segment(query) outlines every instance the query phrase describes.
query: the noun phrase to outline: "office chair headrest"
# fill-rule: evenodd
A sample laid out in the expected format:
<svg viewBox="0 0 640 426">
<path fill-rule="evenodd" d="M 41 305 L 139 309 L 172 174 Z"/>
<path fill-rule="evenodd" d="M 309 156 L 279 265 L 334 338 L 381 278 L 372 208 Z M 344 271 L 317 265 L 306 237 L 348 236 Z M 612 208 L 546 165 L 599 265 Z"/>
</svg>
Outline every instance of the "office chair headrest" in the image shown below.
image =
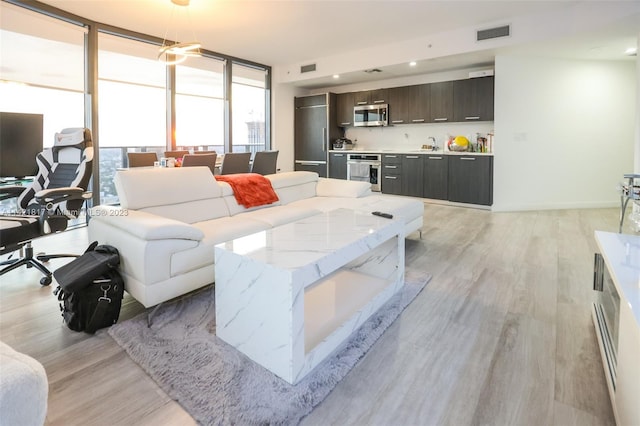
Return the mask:
<svg viewBox="0 0 640 426">
<path fill-rule="evenodd" d="M 86 144 L 91 144 L 91 134 L 89 129 L 83 128 L 68 128 L 63 130 L 59 133 L 55 133 L 54 146 L 59 148 L 74 146 L 81 147 Z"/>
</svg>

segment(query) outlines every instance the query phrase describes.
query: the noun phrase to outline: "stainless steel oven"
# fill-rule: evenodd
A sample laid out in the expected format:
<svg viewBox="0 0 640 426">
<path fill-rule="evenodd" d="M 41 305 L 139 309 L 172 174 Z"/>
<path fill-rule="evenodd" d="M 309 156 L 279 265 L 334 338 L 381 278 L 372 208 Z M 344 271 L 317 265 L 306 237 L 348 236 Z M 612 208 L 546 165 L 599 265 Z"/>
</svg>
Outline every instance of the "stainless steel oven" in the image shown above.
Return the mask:
<svg viewBox="0 0 640 426">
<path fill-rule="evenodd" d="M 597 326 L 598 339 L 601 341 L 601 345 L 606 363 L 606 368 L 608 377 L 614 390 L 616 386 L 616 379 L 618 336 L 620 309 L 620 298 L 615 285 L 606 267 L 603 256 L 599 253 L 595 253 L 593 289 L 596 291 L 596 299 L 594 303 L 594 319 Z"/>
<path fill-rule="evenodd" d="M 381 171 L 381 155 L 377 154 L 360 154 L 350 153 L 347 157 L 347 180 L 362 181 L 371 183 L 371 191 L 381 191 L 380 181 Z"/>
</svg>

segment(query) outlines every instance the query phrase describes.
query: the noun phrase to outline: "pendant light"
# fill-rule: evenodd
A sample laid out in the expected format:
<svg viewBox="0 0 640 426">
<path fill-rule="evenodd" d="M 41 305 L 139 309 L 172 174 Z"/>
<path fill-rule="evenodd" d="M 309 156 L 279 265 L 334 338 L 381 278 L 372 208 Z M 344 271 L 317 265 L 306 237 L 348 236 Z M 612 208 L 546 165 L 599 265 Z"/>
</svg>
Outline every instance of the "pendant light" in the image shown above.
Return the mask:
<svg viewBox="0 0 640 426">
<path fill-rule="evenodd" d="M 190 0 L 171 0 L 173 6 L 169 26 L 174 25 L 175 29 L 174 42 L 172 43 L 167 41 L 167 35 L 169 28 L 165 34 L 161 48 L 159 49 L 158 60 L 162 61 L 168 66 L 178 64 L 183 62 L 189 57 L 196 57 L 201 56 L 200 48 L 202 44 L 198 41 L 182 42 L 179 41 L 179 24 L 178 20 L 174 15 L 178 7 L 184 7 L 186 11 L 188 27 L 192 29 L 193 40 L 196 40 L 195 33 L 192 28 L 193 28 L 187 6 L 190 4 Z"/>
</svg>

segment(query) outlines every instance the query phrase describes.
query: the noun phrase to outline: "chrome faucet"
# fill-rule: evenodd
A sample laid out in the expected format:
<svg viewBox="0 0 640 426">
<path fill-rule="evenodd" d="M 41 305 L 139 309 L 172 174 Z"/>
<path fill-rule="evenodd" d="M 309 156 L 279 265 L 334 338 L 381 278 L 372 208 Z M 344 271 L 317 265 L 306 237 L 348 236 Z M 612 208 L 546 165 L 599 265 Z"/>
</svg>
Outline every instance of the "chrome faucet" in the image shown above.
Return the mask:
<svg viewBox="0 0 640 426">
<path fill-rule="evenodd" d="M 432 146 L 432 151 L 437 151 L 438 149 L 438 147 L 435 138 L 430 136 L 428 139 L 429 141 L 433 141 Z"/>
</svg>

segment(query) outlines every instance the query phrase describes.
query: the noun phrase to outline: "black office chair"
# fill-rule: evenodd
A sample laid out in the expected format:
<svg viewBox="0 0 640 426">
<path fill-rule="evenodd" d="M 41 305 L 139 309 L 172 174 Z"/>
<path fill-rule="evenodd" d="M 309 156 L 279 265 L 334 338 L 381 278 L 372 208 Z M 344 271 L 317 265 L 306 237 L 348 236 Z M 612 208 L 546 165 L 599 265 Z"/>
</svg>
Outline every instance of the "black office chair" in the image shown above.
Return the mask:
<svg viewBox="0 0 640 426">
<path fill-rule="evenodd" d="M 251 154 L 249 151 L 245 153 L 226 153 L 223 158 L 221 166 L 221 175 L 229 174 L 244 173 L 249 173 L 249 166 Z"/>
<path fill-rule="evenodd" d="M 277 169 L 277 159 L 279 151 L 275 150 L 276 151 L 260 151 L 256 152 L 253 161 L 252 165 L 251 172 L 263 175 L 272 174 L 276 173 Z"/>
<path fill-rule="evenodd" d="M 43 285 L 49 285 L 52 280 L 52 273 L 40 261 L 47 261 L 53 258 L 78 256 L 73 254 L 63 254 L 41 255 L 34 258 L 31 240 L 41 236 L 66 230 L 69 219 L 77 218 L 85 201 L 91 198 L 91 193 L 87 191 L 92 171 L 93 148 L 90 130 L 83 128 L 70 128 L 56 134 L 54 145 L 37 155 L 36 160 L 39 170 L 30 186 L 0 188 L 0 199 L 17 198 L 18 210 L 13 214 L 6 216 L 0 216 L 0 255 L 24 249 L 24 256 L 20 258 L 10 258 L 0 263 L 4 268 L 0 270 L 0 276 L 22 266 L 35 267 L 45 275 L 39 282 Z"/>
<path fill-rule="evenodd" d="M 215 174 L 215 170 L 217 155 L 216 153 L 215 153 L 205 155 L 203 154 L 198 155 L 196 154 L 188 154 L 184 155 L 182 163 L 182 167 L 201 166 L 206 166 L 210 169 L 212 174 Z"/>
<path fill-rule="evenodd" d="M 156 152 L 127 152 L 128 167 L 149 167 L 154 166 L 154 164 L 158 159 Z"/>
</svg>

